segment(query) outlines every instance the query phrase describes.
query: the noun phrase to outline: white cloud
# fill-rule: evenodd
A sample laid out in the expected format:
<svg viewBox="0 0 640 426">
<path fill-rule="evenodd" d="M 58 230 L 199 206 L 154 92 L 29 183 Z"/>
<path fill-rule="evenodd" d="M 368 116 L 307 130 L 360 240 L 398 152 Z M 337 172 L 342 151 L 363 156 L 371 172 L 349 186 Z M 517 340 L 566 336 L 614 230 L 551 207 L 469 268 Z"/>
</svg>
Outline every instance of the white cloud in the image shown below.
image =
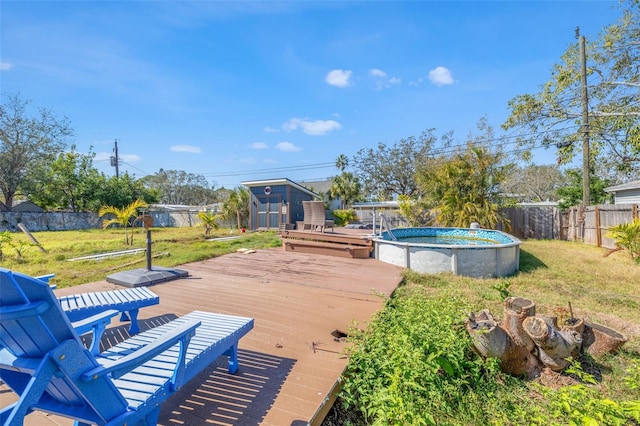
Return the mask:
<svg viewBox="0 0 640 426">
<path fill-rule="evenodd" d="M 119 155 L 119 160 L 120 158 L 123 162 L 130 163 L 135 163 L 141 161 L 142 159 L 141 157 L 135 154 L 121 154 L 123 155 Z"/>
<path fill-rule="evenodd" d="M 250 146 L 252 149 L 259 150 L 267 149 L 268 147 L 269 146 L 265 143 L 263 142 L 255 142 L 250 145 Z"/>
<path fill-rule="evenodd" d="M 368 71 L 369 76 L 374 79 L 375 89 L 377 90 L 381 90 L 392 87 L 392 86 L 401 84 L 401 79 L 397 77 L 389 77 L 385 71 L 375 68 Z"/>
<path fill-rule="evenodd" d="M 278 133 L 279 131 L 279 129 L 273 128 L 268 126 L 264 128 L 264 131 L 268 133 Z"/>
<path fill-rule="evenodd" d="M 0 70 L 4 71 L 9 70 L 13 68 L 13 64 L 7 62 L 1 61 L 0 62 Z"/>
<path fill-rule="evenodd" d="M 325 78 L 325 81 L 330 85 L 338 87 L 343 88 L 347 87 L 351 85 L 350 79 L 352 72 L 351 70 L 345 70 L 337 69 L 329 72 Z"/>
<path fill-rule="evenodd" d="M 319 120 L 311 121 L 306 118 L 302 119 L 298 118 L 293 118 L 284 123 L 282 127 L 285 131 L 289 132 L 300 129 L 306 134 L 315 136 L 319 135 L 323 135 L 335 130 L 338 130 L 342 127 L 341 124 L 333 120 Z"/>
<path fill-rule="evenodd" d="M 452 74 L 450 70 L 441 66 L 439 66 L 429 72 L 428 76 L 430 81 L 437 86 L 450 85 L 454 82 Z"/>
<path fill-rule="evenodd" d="M 198 147 L 189 145 L 175 145 L 170 147 L 170 150 L 174 152 L 179 152 L 196 153 L 200 153 L 202 148 Z"/>
<path fill-rule="evenodd" d="M 297 152 L 302 150 L 302 148 L 297 147 L 293 144 L 285 141 L 286 142 L 281 142 L 276 145 L 277 149 L 283 152 Z"/>
</svg>

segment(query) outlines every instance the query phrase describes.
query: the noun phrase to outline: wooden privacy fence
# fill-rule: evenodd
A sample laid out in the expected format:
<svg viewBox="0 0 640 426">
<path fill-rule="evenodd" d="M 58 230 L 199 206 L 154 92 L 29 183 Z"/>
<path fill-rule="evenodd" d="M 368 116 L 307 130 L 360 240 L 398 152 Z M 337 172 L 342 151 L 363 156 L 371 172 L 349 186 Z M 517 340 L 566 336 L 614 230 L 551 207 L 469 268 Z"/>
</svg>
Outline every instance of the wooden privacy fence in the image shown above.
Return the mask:
<svg viewBox="0 0 640 426">
<path fill-rule="evenodd" d="M 621 224 L 630 222 L 639 217 L 639 210 L 637 204 L 620 204 L 616 205 L 606 205 L 588 206 L 584 208 L 580 206 L 570 208 L 567 212 L 563 213 L 562 239 L 571 240 L 580 240 L 588 244 L 595 245 L 598 247 L 615 248 L 615 241 L 606 237 L 607 230 L 611 227 Z"/>
<path fill-rule="evenodd" d="M 520 207 L 511 207 L 501 209 L 501 213 L 510 221 L 508 226 L 499 226 L 499 228 L 521 239 L 560 239 L 561 231 L 561 218 L 559 210 L 557 206 L 524 206 Z"/>
<path fill-rule="evenodd" d="M 562 213 L 557 206 L 529 206 L 505 208 L 500 210 L 510 222 L 509 227 L 499 226 L 499 228 L 519 238 L 526 239 L 557 239 L 573 241 L 579 241 L 599 247 L 615 249 L 615 241 L 605 236 L 609 228 L 617 225 L 630 222 L 639 217 L 639 209 L 637 204 L 622 204 L 618 205 L 601 205 L 584 207 L 580 206 L 573 207 Z"/>
</svg>

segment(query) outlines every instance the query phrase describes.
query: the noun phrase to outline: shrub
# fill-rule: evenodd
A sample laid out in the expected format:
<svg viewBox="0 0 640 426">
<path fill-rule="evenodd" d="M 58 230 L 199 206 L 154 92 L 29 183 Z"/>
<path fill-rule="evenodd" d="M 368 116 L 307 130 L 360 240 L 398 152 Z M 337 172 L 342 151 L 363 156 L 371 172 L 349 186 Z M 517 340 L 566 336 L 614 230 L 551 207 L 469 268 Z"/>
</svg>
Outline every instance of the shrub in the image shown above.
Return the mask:
<svg viewBox="0 0 640 426">
<path fill-rule="evenodd" d="M 617 246 L 628 251 L 632 259 L 640 262 L 640 218 L 636 218 L 634 221 L 622 224 L 609 228 L 607 233 L 607 237 L 612 238 L 616 241 Z"/>
<path fill-rule="evenodd" d="M 355 211 L 350 209 L 345 209 L 343 210 L 339 209 L 333 211 L 333 215 L 335 219 L 335 226 L 344 226 L 353 221 L 357 220 L 357 216 Z"/>
</svg>

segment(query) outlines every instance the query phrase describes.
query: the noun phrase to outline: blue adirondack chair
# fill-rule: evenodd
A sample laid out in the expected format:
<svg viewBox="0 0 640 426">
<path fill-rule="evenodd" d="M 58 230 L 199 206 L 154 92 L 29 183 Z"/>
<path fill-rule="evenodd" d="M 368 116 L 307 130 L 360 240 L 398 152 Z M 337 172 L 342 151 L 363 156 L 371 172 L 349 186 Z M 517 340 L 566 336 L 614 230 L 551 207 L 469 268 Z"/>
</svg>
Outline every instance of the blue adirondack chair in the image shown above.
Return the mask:
<svg viewBox="0 0 640 426">
<path fill-rule="evenodd" d="M 159 297 L 145 286 L 133 288 L 98 292 L 91 292 L 68 295 L 58 298 L 63 310 L 67 313 L 71 321 L 77 321 L 82 320 L 104 311 L 114 309 L 122 313 L 119 321 L 130 321 L 129 334 L 132 335 L 140 331 L 137 319 L 140 308 L 148 306 L 159 304 Z M 48 284 L 50 279 L 55 277 L 54 273 L 34 277 Z M 55 290 L 56 286 L 49 284 L 51 288 Z"/>
<path fill-rule="evenodd" d="M 97 355 L 84 348 L 77 333 L 47 284 L 35 278 L 0 268 L 0 377 L 19 397 L 17 402 L 0 409 L 0 424 L 7 426 L 21 425 L 25 416 L 36 409 L 74 419 L 76 425 L 156 425 L 161 403 L 221 355 L 229 357 L 228 371 L 233 374 L 238 368 L 238 340 L 253 328 L 253 319 L 197 311 L 139 334 Z M 107 311 L 98 315 L 95 322 L 106 321 L 118 311 Z M 91 327 L 87 318 L 83 327 Z"/>
</svg>

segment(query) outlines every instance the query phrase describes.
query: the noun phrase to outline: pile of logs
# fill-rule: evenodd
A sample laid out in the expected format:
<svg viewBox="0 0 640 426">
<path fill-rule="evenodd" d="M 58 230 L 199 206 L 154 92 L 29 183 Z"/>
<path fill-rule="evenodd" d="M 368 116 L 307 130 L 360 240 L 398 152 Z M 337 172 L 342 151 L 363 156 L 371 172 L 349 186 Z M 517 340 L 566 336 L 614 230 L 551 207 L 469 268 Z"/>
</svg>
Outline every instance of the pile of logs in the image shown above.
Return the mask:
<svg viewBox="0 0 640 426">
<path fill-rule="evenodd" d="M 496 321 L 490 311 L 485 309 L 477 313 L 471 314 L 466 322 L 466 328 L 472 337 L 476 351 L 484 358 L 491 357 L 500 359 L 502 370 L 511 374 L 531 378 L 536 377 L 546 366 L 554 371 L 561 371 L 568 366 L 570 357 L 575 358 L 583 351 L 593 356 L 614 352 L 626 342 L 626 337 L 607 327 L 586 322 L 582 319 L 574 318 L 573 315 L 559 326 L 557 317 L 551 316 L 536 315 L 534 301 L 518 297 L 509 297 L 505 300 L 504 317 L 501 322 Z"/>
</svg>

